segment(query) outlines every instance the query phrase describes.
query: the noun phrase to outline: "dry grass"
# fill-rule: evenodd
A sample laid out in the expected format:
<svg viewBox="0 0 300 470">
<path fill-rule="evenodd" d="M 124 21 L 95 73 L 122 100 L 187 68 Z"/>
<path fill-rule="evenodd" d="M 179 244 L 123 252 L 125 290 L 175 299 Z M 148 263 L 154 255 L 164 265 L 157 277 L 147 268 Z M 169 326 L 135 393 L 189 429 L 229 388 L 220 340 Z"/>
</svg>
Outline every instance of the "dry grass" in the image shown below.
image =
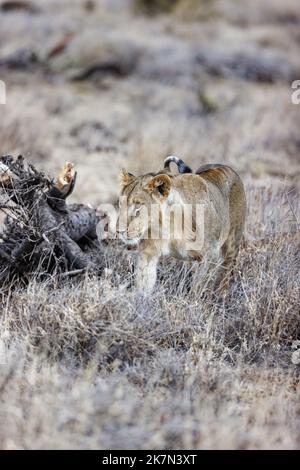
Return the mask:
<svg viewBox="0 0 300 470">
<path fill-rule="evenodd" d="M 18 448 L 210 448 L 271 448 L 294 449 L 300 447 L 300 383 L 296 341 L 300 339 L 299 295 L 300 278 L 299 240 L 299 107 L 290 104 L 290 83 L 281 80 L 268 83 L 236 76 L 232 70 L 225 76 L 214 76 L 197 64 L 197 54 L 209 47 L 219 53 L 224 47 L 235 55 L 237 43 L 240 51 L 271 49 L 280 50 L 284 42 L 289 43 L 292 52 L 286 52 L 286 60 L 294 64 L 294 52 L 300 46 L 294 25 L 300 20 L 296 1 L 289 0 L 287 16 L 278 0 L 269 0 L 264 7 L 238 6 L 230 0 L 212 2 L 218 19 L 201 17 L 199 22 L 191 21 L 187 1 L 180 1 L 170 15 L 150 17 L 133 16 L 132 8 L 124 8 L 119 16 L 115 15 L 119 0 L 97 3 L 93 13 L 83 9 L 81 2 L 44 2 L 38 14 L 13 13 L 14 30 L 5 26 L 0 48 L 0 58 L 21 46 L 19 37 L 43 56 L 70 30 L 76 31 L 74 42 L 53 62 L 36 70 L 0 70 L 7 83 L 8 98 L 0 128 L 0 153 L 28 153 L 35 163 L 50 173 L 66 160 L 74 160 L 79 171 L 75 200 L 96 204 L 115 200 L 118 193 L 118 172 L 123 165 L 130 171 L 142 172 L 157 169 L 167 153 L 179 154 L 195 168 L 202 163 L 219 161 L 234 165 L 244 178 L 249 206 L 245 239 L 228 296 L 221 299 L 206 289 L 202 296 L 193 291 L 199 268 L 172 259 L 161 262 L 156 290 L 150 298 L 139 297 L 131 288 L 135 254 L 116 243 L 103 244 L 100 255 L 107 269 L 101 278 L 90 276 L 61 281 L 53 276 L 42 282 L 33 277 L 28 285 L 12 284 L 0 296 L 0 339 L 7 347 L 7 365 L 0 365 L 0 448 Z M 134 67 L 122 77 L 96 76 L 82 82 L 73 82 L 68 79 L 86 66 L 108 57 L 119 58 L 125 47 Z M 23 34 L 30 24 L 30 37 Z M 50 27 L 45 38 L 44 25 Z"/>
<path fill-rule="evenodd" d="M 299 303 L 299 239 L 288 239 L 287 234 L 295 223 L 287 210 L 278 214 L 277 196 L 272 194 L 269 203 L 263 206 L 260 191 L 254 198 L 258 203 L 249 220 L 256 229 L 266 222 L 262 214 L 276 212 L 285 222 L 285 233 L 281 236 L 282 224 L 272 227 L 276 238 L 264 242 L 258 250 L 254 241 L 241 252 L 234 282 L 227 298 L 218 299 L 209 291 L 202 300 L 194 292 L 187 265 L 172 261 L 161 265 L 158 287 L 151 298 L 143 298 L 126 288 L 131 279 L 131 257 L 118 246 L 104 248 L 106 274 L 100 279 L 88 277 L 62 283 L 53 278 L 43 284 L 33 280 L 26 288 L 16 286 L 2 300 L 2 317 L 1 336 L 9 346 L 7 366 L 2 366 L 1 391 L 1 441 L 3 447 L 44 448 L 297 448 L 299 444 L 299 365 L 292 363 L 293 344 L 300 334 Z"/>
</svg>

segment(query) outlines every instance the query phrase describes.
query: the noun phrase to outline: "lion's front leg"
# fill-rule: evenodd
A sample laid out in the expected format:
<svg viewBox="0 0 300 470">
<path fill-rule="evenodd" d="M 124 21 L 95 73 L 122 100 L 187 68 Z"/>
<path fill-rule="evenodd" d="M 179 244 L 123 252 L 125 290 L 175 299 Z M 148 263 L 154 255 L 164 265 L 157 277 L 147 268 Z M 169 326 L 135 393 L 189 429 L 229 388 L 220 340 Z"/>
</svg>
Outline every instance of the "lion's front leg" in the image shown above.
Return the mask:
<svg viewBox="0 0 300 470">
<path fill-rule="evenodd" d="M 139 292 L 145 295 L 151 294 L 154 288 L 156 280 L 157 274 L 157 270 L 158 256 L 150 256 L 142 252 L 141 252 L 138 257 L 136 269 L 136 287 Z"/>
</svg>

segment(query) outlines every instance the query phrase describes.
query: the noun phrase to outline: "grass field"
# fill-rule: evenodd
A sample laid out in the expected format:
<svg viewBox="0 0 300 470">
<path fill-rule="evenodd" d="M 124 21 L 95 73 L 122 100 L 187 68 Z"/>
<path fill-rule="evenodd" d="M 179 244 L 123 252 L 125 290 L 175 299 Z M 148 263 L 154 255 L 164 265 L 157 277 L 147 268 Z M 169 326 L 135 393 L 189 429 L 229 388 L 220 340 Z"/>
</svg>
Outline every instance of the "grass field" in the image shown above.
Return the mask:
<svg viewBox="0 0 300 470">
<path fill-rule="evenodd" d="M 66 160 L 75 162 L 79 177 L 72 200 L 96 205 L 117 200 L 119 189 L 118 175 L 122 166 L 135 174 L 160 169 L 165 156 L 176 153 L 194 168 L 206 163 L 217 162 L 233 165 L 242 176 L 247 192 L 248 211 L 245 238 L 228 296 L 219 299 L 209 290 L 202 299 L 192 291 L 198 268 L 170 258 L 162 261 L 155 293 L 146 299 L 128 288 L 132 278 L 135 254 L 116 241 L 102 245 L 100 255 L 105 268 L 101 278 L 90 274 L 66 280 L 53 277 L 41 283 L 35 275 L 26 286 L 14 283 L 0 295 L 0 336 L 5 364 L 0 365 L 0 447 L 4 449 L 88 448 L 117 449 L 300 449 L 300 266 L 299 247 L 300 105 L 291 104 L 291 82 L 300 78 L 300 12 L 297 0 L 278 1 L 186 0 L 153 2 L 128 0 L 70 1 L 29 1 L 22 10 L 8 11 L 0 6 L 0 79 L 6 82 L 6 105 L 0 105 L 0 154 L 22 154 L 48 173 L 54 175 Z"/>
</svg>

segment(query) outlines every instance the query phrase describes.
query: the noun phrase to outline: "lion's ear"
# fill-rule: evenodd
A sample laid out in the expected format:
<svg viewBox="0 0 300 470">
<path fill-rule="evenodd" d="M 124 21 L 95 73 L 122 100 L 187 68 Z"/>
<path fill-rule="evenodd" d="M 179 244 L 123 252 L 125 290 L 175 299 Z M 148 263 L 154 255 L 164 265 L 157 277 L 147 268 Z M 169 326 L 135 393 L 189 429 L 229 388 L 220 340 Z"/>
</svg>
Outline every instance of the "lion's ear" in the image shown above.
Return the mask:
<svg viewBox="0 0 300 470">
<path fill-rule="evenodd" d="M 160 199 L 164 199 L 167 198 L 170 192 L 171 188 L 171 183 L 172 185 L 171 179 L 168 175 L 162 174 L 154 177 L 153 177 L 147 185 L 146 189 L 151 193 Z"/>
<path fill-rule="evenodd" d="M 120 176 L 121 186 L 124 187 L 131 183 L 135 178 L 136 177 L 132 174 L 128 172 L 123 168 L 122 168 Z"/>
</svg>

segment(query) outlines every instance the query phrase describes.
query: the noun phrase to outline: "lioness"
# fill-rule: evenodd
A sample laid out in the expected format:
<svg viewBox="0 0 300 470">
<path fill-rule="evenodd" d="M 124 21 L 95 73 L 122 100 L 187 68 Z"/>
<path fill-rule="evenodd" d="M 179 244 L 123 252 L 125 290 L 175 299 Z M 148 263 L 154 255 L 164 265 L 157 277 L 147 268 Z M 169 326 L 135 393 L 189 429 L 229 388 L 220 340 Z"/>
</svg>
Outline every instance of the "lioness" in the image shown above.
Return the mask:
<svg viewBox="0 0 300 470">
<path fill-rule="evenodd" d="M 215 281 L 220 285 L 231 271 L 238 252 L 243 233 L 246 213 L 246 198 L 243 184 L 238 174 L 230 167 L 219 164 L 208 165 L 200 168 L 195 173 L 180 160 L 175 157 L 168 157 L 165 161 L 165 168 L 157 173 L 149 173 L 138 177 L 122 169 L 121 184 L 120 209 L 117 230 L 122 241 L 128 245 L 137 245 L 139 252 L 136 274 L 136 285 L 139 291 L 148 294 L 152 292 L 156 281 L 156 270 L 159 257 L 168 255 L 185 260 L 196 260 L 201 262 L 204 277 L 210 268 L 214 268 Z M 171 162 L 176 162 L 180 174 L 172 174 L 169 167 Z M 153 212 L 158 215 L 153 222 Z M 183 210 L 178 217 L 178 208 Z M 186 207 L 190 210 L 185 212 Z"/>
</svg>

